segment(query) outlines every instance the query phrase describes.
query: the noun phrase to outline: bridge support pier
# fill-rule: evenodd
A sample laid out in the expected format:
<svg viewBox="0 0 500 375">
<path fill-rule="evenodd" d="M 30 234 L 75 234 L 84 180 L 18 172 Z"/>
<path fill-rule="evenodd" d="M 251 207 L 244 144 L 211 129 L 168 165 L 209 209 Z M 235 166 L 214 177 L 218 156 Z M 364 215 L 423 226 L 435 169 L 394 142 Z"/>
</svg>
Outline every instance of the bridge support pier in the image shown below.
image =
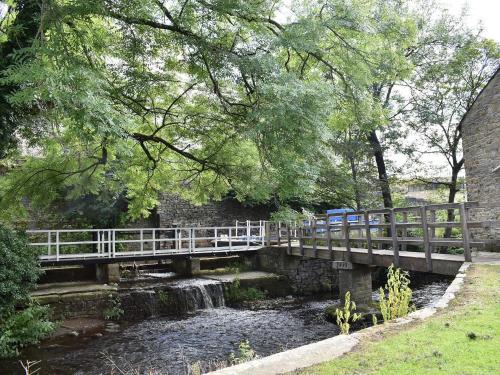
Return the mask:
<svg viewBox="0 0 500 375">
<path fill-rule="evenodd" d="M 120 275 L 119 264 L 115 263 L 109 264 L 95 264 L 96 270 L 96 278 L 98 282 L 109 283 L 118 283 L 120 280 Z"/>
<path fill-rule="evenodd" d="M 371 267 L 366 265 L 343 262 L 341 262 L 348 265 L 348 268 L 339 268 L 339 291 L 341 300 L 343 301 L 346 293 L 349 291 L 351 295 L 351 300 L 359 304 L 369 304 L 372 300 L 372 286 Z"/>
<path fill-rule="evenodd" d="M 177 258 L 173 259 L 172 266 L 173 271 L 178 275 L 187 276 L 192 276 L 200 274 L 200 258 Z"/>
</svg>

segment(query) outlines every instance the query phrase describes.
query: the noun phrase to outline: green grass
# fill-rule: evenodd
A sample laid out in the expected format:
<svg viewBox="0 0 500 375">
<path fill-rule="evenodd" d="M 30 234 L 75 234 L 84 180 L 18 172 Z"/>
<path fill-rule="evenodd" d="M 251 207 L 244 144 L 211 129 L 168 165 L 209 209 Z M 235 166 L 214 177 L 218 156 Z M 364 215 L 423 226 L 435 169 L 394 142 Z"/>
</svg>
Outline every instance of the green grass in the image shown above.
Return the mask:
<svg viewBox="0 0 500 375">
<path fill-rule="evenodd" d="M 322 374 L 482 374 L 500 374 L 500 266 L 475 265 L 468 270 L 465 286 L 449 307 L 426 321 L 392 328 L 375 333 L 355 351 L 338 359 L 298 372 L 303 375 Z"/>
</svg>

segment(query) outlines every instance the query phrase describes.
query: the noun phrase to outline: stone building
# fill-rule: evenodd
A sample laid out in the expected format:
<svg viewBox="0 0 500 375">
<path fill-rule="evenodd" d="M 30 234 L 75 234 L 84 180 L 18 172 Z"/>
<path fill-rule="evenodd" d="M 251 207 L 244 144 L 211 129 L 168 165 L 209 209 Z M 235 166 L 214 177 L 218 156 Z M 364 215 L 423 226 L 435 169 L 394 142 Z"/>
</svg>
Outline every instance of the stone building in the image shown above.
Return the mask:
<svg viewBox="0 0 500 375">
<path fill-rule="evenodd" d="M 500 251 L 500 68 L 499 68 L 484 89 L 480 93 L 471 107 L 462 120 L 463 142 L 465 165 L 466 181 L 468 200 L 479 202 L 479 208 L 471 210 L 472 220 L 489 221 L 490 227 L 472 234 L 476 237 L 488 240 L 489 247 Z"/>
</svg>

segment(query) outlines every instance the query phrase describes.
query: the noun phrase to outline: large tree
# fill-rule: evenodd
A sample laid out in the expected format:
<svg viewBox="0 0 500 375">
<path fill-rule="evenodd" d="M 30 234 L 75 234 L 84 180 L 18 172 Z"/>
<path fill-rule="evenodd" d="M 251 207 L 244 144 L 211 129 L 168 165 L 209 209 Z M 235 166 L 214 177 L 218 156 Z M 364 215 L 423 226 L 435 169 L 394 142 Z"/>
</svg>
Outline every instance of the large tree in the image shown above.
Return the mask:
<svg viewBox="0 0 500 375">
<path fill-rule="evenodd" d="M 29 51 L 30 59 L 19 59 L 2 70 L 2 84 L 9 89 L 5 101 L 11 110 L 26 113 L 21 122 L 37 130 L 38 137 L 31 139 L 37 155 L 29 158 L 3 182 L 3 201 L 11 204 L 12 196 L 28 195 L 33 201 L 54 199 L 63 184 L 73 195 L 98 194 L 104 183 L 108 189 L 125 190 L 131 202 L 132 215 L 146 214 L 156 203 L 158 190 L 178 192 L 196 201 L 219 197 L 233 189 L 239 196 L 261 201 L 273 195 L 284 197 L 303 195 L 313 190 L 314 177 L 319 172 L 316 154 L 329 134 L 328 121 L 334 108 L 337 88 L 317 80 L 305 80 L 295 71 L 288 70 L 286 53 L 282 53 L 285 28 L 273 20 L 276 11 L 274 2 L 162 1 L 110 1 L 67 2 L 55 1 L 36 2 L 41 16 L 35 20 L 37 31 L 28 46 L 19 46 L 16 53 Z M 14 12 L 12 26 L 21 13 Z M 344 76 L 340 69 L 333 74 Z M 299 48 L 291 52 L 300 55 Z"/>
</svg>

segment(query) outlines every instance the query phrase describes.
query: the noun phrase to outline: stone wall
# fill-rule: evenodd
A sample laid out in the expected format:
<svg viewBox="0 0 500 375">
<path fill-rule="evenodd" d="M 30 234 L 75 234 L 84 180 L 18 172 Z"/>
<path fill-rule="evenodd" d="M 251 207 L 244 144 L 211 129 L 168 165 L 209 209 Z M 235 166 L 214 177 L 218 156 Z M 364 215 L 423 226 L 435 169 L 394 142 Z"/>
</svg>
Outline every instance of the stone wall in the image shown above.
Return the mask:
<svg viewBox="0 0 500 375">
<path fill-rule="evenodd" d="M 308 295 L 316 293 L 321 293 L 338 292 L 338 272 L 332 268 L 332 261 L 317 259 L 288 256 L 285 248 L 266 248 L 258 251 L 259 263 L 259 269 L 266 271 L 276 273 L 285 276 L 289 279 L 293 293 L 301 295 Z"/>
<path fill-rule="evenodd" d="M 479 208 L 471 210 L 471 220 L 492 221 L 491 229 L 473 231 L 473 237 L 489 240 L 489 247 L 500 251 L 500 124 L 500 69 L 479 96 L 463 120 L 463 143 L 468 201 L 479 201 Z"/>
<path fill-rule="evenodd" d="M 270 214 L 270 207 L 263 205 L 247 206 L 232 198 L 227 198 L 221 201 L 215 202 L 209 202 L 208 204 L 197 206 L 192 204 L 176 195 L 168 194 L 163 194 L 160 200 L 160 204 L 157 209 L 160 227 L 185 226 L 234 226 L 236 220 L 243 221 L 250 220 L 255 221 L 268 219 Z"/>
</svg>

